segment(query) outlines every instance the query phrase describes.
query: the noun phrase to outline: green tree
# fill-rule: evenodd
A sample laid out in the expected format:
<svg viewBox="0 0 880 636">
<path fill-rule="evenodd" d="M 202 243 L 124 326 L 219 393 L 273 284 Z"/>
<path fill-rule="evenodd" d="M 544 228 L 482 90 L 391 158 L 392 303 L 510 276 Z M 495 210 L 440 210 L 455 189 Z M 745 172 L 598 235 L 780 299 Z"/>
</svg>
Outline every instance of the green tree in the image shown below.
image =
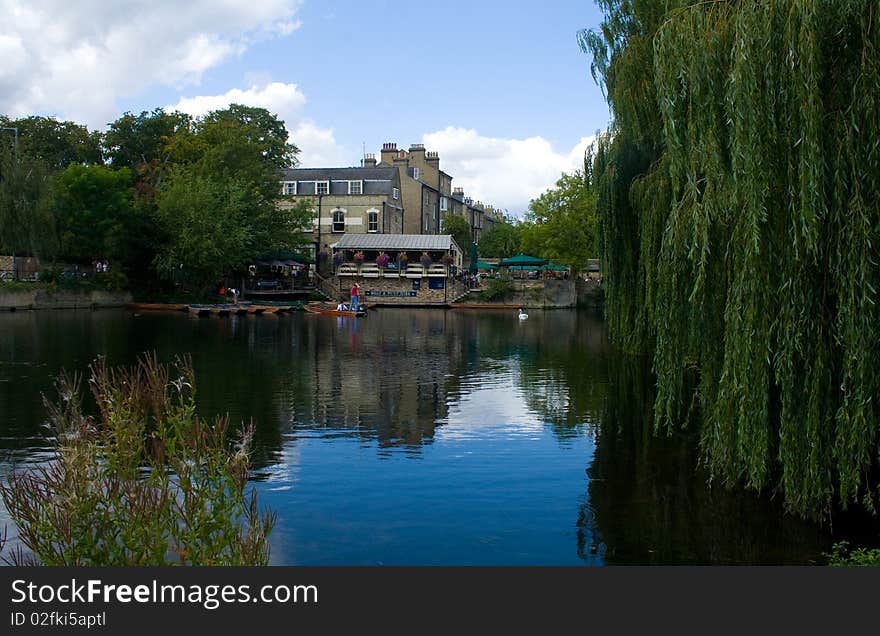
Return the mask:
<svg viewBox="0 0 880 636">
<path fill-rule="evenodd" d="M 521 251 L 578 269 L 584 267 L 587 259 L 596 257 L 596 230 L 595 199 L 590 189 L 590 184 L 582 171 L 577 171 L 572 174 L 563 174 L 553 187 L 529 203 L 529 211 L 521 228 Z"/>
<path fill-rule="evenodd" d="M 472 231 L 470 225 L 464 217 L 456 214 L 449 214 L 442 220 L 442 233 L 451 235 L 462 250 L 466 259 L 469 257 L 472 243 Z"/>
<path fill-rule="evenodd" d="M 521 238 L 519 226 L 505 220 L 504 222 L 496 223 L 493 228 L 480 238 L 479 243 L 479 252 L 481 256 L 492 258 L 505 258 L 519 253 Z"/>
<path fill-rule="evenodd" d="M 127 113 L 110 124 L 104 136 L 104 152 L 111 165 L 116 168 L 128 167 L 138 176 L 136 190 L 137 196 L 152 199 L 167 167 L 172 164 L 175 141 L 189 133 L 192 120 L 189 115 L 178 112 L 169 113 L 160 108 L 150 112 L 144 111 L 137 115 Z"/>
<path fill-rule="evenodd" d="M 114 170 L 103 166 L 85 166 L 72 164 L 58 176 L 52 205 L 58 229 L 61 257 L 70 261 L 87 262 L 94 258 L 109 258 L 117 263 L 127 257 L 135 223 L 132 195 L 133 173 L 127 168 Z"/>
<path fill-rule="evenodd" d="M 9 119 L 0 115 L 0 126 L 18 128 L 18 152 L 42 161 L 52 171 L 61 170 L 72 164 L 82 164 L 93 165 L 102 163 L 101 135 L 98 131 L 89 132 L 85 126 L 69 121 L 59 121 L 53 118 L 34 116 L 17 119 Z"/>
<path fill-rule="evenodd" d="M 693 408 L 701 413 L 701 446 L 706 466 L 716 481 L 782 492 L 787 509 L 808 516 L 828 516 L 834 507 L 858 502 L 875 511 L 880 449 L 880 309 L 876 290 L 880 289 L 880 153 L 870 131 L 879 128 L 877 102 L 880 95 L 880 7 L 876 3 L 793 0 L 658 3 L 645 0 L 600 0 L 606 18 L 598 32 L 580 34 L 582 46 L 593 55 L 592 70 L 604 83 L 614 115 L 613 129 L 600 142 L 593 165 L 609 327 L 616 342 L 628 350 L 650 352 L 657 375 L 656 423 L 669 430 Z"/>
<path fill-rule="evenodd" d="M 45 257 L 53 255 L 56 247 L 54 221 L 49 209 L 51 182 L 50 172 L 45 162 L 22 152 L 18 152 L 10 145 L 0 145 L 0 246 L 2 253 Z"/>
<path fill-rule="evenodd" d="M 289 136 L 284 122 L 264 108 L 246 106 L 238 104 L 231 104 L 228 108 L 211 112 L 204 119 L 202 123 L 202 129 L 209 129 L 212 124 L 232 123 L 245 132 L 248 142 L 259 146 L 266 161 L 277 168 L 285 168 L 297 165 L 297 155 L 300 149 L 288 141 Z"/>
<path fill-rule="evenodd" d="M 266 155 L 264 140 L 255 136 L 251 124 L 242 125 L 231 118 L 212 116 L 195 124 L 195 133 L 184 140 L 177 150 L 186 159 L 170 170 L 160 189 L 157 201 L 157 219 L 168 240 L 160 247 L 156 262 L 157 268 L 167 279 L 182 276 L 200 289 L 205 289 L 225 274 L 241 269 L 261 254 L 285 249 L 295 250 L 306 242 L 302 232 L 312 214 L 308 202 L 303 201 L 291 206 L 278 206 L 279 190 L 277 183 L 278 162 L 283 158 Z"/>
</svg>

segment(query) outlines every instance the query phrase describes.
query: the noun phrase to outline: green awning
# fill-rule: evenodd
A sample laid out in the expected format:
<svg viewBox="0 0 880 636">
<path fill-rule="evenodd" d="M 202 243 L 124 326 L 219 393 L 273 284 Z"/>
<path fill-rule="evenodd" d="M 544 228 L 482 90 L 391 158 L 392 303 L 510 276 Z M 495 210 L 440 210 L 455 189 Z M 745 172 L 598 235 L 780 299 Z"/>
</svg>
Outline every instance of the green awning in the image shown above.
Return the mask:
<svg viewBox="0 0 880 636">
<path fill-rule="evenodd" d="M 548 260 L 526 255 L 521 253 L 515 256 L 500 261 L 499 265 L 503 267 L 518 266 L 542 266 L 547 264 Z"/>
</svg>

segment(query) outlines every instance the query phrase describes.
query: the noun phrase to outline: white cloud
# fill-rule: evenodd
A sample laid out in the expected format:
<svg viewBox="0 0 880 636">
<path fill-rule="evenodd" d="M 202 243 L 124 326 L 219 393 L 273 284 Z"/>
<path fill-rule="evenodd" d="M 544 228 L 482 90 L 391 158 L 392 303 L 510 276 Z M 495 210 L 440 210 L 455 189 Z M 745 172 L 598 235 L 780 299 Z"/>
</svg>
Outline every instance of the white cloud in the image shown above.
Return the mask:
<svg viewBox="0 0 880 636">
<path fill-rule="evenodd" d="M 146 3 L 136 0 L 76 0 L 0 0 L 3 31 L 0 39 L 0 112 L 11 115 L 50 114 L 84 123 L 99 130 L 118 116 L 117 97 L 131 96 L 157 84 L 179 87 L 199 83 L 203 72 L 234 56 L 241 55 L 254 41 L 291 34 L 300 24 L 295 18 L 301 0 L 268 0 L 246 3 L 235 0 L 156 0 Z"/>
<path fill-rule="evenodd" d="M 351 155 L 335 139 L 333 130 L 319 127 L 316 123 L 304 117 L 302 112 L 306 103 L 305 95 L 299 90 L 296 84 L 272 82 L 262 86 L 254 85 L 247 89 L 234 88 L 221 95 L 208 95 L 181 98 L 177 104 L 165 107 L 169 110 L 178 110 L 196 116 L 201 116 L 211 111 L 226 108 L 229 104 L 236 103 L 249 106 L 265 108 L 285 122 L 291 141 L 301 149 L 299 157 L 302 167 L 321 167 L 346 165 L 346 158 Z"/>
<path fill-rule="evenodd" d="M 556 152 L 549 141 L 541 137 L 514 139 L 483 137 L 475 130 L 456 127 L 448 128 L 423 135 L 423 142 L 428 150 L 439 152 L 442 170 L 453 176 L 453 186 L 465 188 L 465 195 L 502 209 L 507 209 L 510 214 L 522 217 L 530 201 L 555 184 L 562 172 L 570 172 L 583 167 L 584 153 L 596 137 L 582 137 L 572 149 L 566 152 Z"/>
</svg>

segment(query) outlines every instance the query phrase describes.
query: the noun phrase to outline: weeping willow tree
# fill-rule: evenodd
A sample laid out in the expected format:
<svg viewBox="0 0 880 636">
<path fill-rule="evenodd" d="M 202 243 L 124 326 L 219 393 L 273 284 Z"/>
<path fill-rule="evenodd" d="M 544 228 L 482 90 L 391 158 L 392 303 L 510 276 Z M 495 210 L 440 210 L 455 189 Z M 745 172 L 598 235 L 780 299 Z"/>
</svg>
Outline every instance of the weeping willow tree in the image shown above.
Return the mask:
<svg viewBox="0 0 880 636">
<path fill-rule="evenodd" d="M 657 382 L 655 421 L 660 428 L 677 426 L 689 412 L 699 411 L 701 454 L 714 480 L 782 493 L 788 509 L 804 516 L 827 517 L 835 507 L 858 503 L 874 510 L 878 495 L 880 367 L 880 253 L 880 2 L 864 0 L 720 0 L 714 1 L 598 0 L 606 15 L 600 31 L 581 33 L 581 47 L 592 55 L 592 73 L 605 87 L 615 123 L 597 149 L 594 169 L 609 325 L 616 342 L 628 351 L 652 353 Z"/>
</svg>

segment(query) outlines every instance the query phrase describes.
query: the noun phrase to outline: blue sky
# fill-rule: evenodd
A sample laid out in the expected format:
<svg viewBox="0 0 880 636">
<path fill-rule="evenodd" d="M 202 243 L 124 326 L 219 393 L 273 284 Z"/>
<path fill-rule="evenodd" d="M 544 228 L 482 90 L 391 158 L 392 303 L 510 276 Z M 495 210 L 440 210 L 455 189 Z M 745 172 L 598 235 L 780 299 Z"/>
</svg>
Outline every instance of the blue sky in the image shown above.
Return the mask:
<svg viewBox="0 0 880 636">
<path fill-rule="evenodd" d="M 161 106 L 200 114 L 236 101 L 269 108 L 285 120 L 304 166 L 358 165 L 363 151 L 377 153 L 383 142 L 394 141 L 403 149 L 416 142 L 440 153 L 441 166 L 468 195 L 521 215 L 530 199 L 552 185 L 562 171 L 577 168 L 590 137 L 608 125 L 610 116 L 600 90 L 589 75 L 589 58 L 577 48 L 576 31 L 597 26 L 601 16 L 591 1 L 562 1 L 539 5 L 523 2 L 442 2 L 274 0 L 194 0 L 184 5 L 164 0 L 146 4 L 133 0 L 64 2 L 60 0 L 0 0 L 0 11 L 12 18 L 0 33 L 0 59 L 12 61 L 0 67 L 0 111 L 11 115 L 50 114 L 101 129 L 125 111 L 139 112 Z"/>
</svg>

